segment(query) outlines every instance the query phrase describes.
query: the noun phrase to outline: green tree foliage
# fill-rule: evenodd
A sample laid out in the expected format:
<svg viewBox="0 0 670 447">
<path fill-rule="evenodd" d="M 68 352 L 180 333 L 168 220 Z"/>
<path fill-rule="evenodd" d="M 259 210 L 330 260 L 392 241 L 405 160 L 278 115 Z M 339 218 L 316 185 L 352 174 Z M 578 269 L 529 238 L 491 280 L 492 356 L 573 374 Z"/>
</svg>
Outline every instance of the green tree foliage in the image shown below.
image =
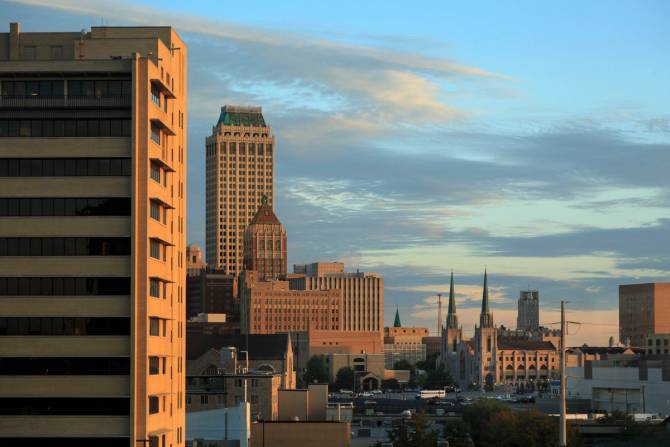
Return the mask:
<svg viewBox="0 0 670 447">
<path fill-rule="evenodd" d="M 453 384 L 453 381 L 451 377 L 444 366 L 445 365 L 440 365 L 438 368 L 427 371 L 425 382 L 425 387 L 429 389 L 443 389 L 445 386 Z"/>
<path fill-rule="evenodd" d="M 519 446 L 528 447 L 555 447 L 558 442 L 558 423 L 557 419 L 536 411 L 513 413 L 509 407 L 501 402 L 488 399 L 480 399 L 472 405 L 466 408 L 463 413 L 463 421 L 467 426 L 474 442 L 479 447 L 515 447 Z"/>
<path fill-rule="evenodd" d="M 415 369 L 414 366 L 409 362 L 406 360 L 402 359 L 394 363 L 393 368 L 395 370 L 410 370 L 412 373 Z"/>
<path fill-rule="evenodd" d="M 427 415 L 423 411 L 412 415 L 409 420 L 403 420 L 401 424 L 389 430 L 388 434 L 389 440 L 395 447 L 420 447 L 435 446 L 438 439 L 438 433 L 431 429 L 430 425 L 430 421 Z"/>
<path fill-rule="evenodd" d="M 338 370 L 336 377 L 335 385 L 337 389 L 346 389 L 353 390 L 354 384 L 354 372 L 352 368 L 347 366 L 348 367 L 343 367 Z"/>
<path fill-rule="evenodd" d="M 445 424 L 443 433 L 444 439 L 448 441 L 450 447 L 474 447 L 474 444 L 470 436 L 468 425 L 461 420 L 449 421 Z"/>
<path fill-rule="evenodd" d="M 307 363 L 306 368 L 303 379 L 305 384 L 316 383 L 329 383 L 328 371 L 324 356 L 319 356 L 315 355 L 310 358 Z"/>
</svg>

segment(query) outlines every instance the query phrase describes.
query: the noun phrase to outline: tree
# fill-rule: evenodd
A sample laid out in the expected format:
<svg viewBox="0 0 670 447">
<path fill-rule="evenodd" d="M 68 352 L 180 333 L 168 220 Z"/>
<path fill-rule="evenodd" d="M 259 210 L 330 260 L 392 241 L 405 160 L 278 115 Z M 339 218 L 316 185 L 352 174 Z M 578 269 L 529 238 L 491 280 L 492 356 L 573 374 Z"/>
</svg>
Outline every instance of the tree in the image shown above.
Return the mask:
<svg viewBox="0 0 670 447">
<path fill-rule="evenodd" d="M 470 435 L 467 424 L 461 420 L 454 420 L 446 423 L 444 427 L 443 436 L 449 443 L 449 447 L 475 447 Z"/>
<path fill-rule="evenodd" d="M 409 370 L 413 373 L 415 369 L 414 367 L 410 362 L 404 359 L 403 359 L 394 363 L 393 368 L 395 370 Z"/>
<path fill-rule="evenodd" d="M 337 389 L 347 389 L 352 390 L 354 386 L 354 371 L 351 367 L 343 367 L 338 370 L 336 377 L 335 385 Z"/>
<path fill-rule="evenodd" d="M 311 357 L 308 361 L 306 366 L 306 370 L 304 374 L 304 379 L 305 384 L 316 383 L 328 383 L 329 381 L 328 371 L 325 360 L 324 356 L 318 356 L 316 355 Z"/>
<path fill-rule="evenodd" d="M 471 405 L 466 407 L 463 412 L 462 419 L 467 425 L 475 445 L 479 446 L 489 445 L 482 443 L 483 435 L 489 428 L 495 416 L 501 413 L 511 413 L 510 408 L 501 402 L 489 399 L 479 399 Z"/>
<path fill-rule="evenodd" d="M 445 386 L 453 384 L 453 380 L 445 368 L 444 365 L 440 365 L 438 368 L 427 371 L 425 383 L 425 387 L 429 389 L 443 389 Z"/>
<path fill-rule="evenodd" d="M 430 420 L 424 412 L 419 412 L 412 415 L 409 420 L 402 420 L 400 425 L 389 430 L 388 435 L 389 441 L 395 447 L 418 447 L 433 446 L 437 444 L 438 434 L 430 428 Z"/>
</svg>

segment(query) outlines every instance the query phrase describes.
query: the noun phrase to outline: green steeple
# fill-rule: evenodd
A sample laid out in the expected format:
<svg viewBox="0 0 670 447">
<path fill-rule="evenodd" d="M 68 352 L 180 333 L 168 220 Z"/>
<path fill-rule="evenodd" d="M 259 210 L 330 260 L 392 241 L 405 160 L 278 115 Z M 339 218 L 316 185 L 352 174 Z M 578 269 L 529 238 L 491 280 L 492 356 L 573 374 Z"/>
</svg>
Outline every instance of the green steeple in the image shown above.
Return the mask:
<svg viewBox="0 0 670 447">
<path fill-rule="evenodd" d="M 401 327 L 401 323 L 399 313 L 398 307 L 397 306 L 396 311 L 394 323 L 394 327 Z"/>
<path fill-rule="evenodd" d="M 447 329 L 457 329 L 458 325 L 458 321 L 456 313 L 455 295 L 454 291 L 454 287 L 453 270 L 451 273 L 450 285 L 449 298 L 449 303 L 447 321 Z"/>
<path fill-rule="evenodd" d="M 493 317 L 490 312 L 489 303 L 489 297 L 487 281 L 487 271 L 485 267 L 483 291 L 482 305 L 480 317 L 480 323 L 481 327 L 493 327 Z"/>
</svg>

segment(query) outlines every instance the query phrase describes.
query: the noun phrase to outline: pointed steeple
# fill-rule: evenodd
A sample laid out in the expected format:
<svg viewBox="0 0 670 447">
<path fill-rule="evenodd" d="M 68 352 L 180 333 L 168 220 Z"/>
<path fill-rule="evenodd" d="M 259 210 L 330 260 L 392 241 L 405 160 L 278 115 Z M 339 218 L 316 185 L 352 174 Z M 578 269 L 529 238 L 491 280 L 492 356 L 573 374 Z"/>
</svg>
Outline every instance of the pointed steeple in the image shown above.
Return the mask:
<svg viewBox="0 0 670 447">
<path fill-rule="evenodd" d="M 454 290 L 454 285 L 453 272 L 452 270 L 450 280 L 449 303 L 448 309 L 447 324 L 447 329 L 458 329 L 458 319 L 456 313 L 455 295 Z"/>
<path fill-rule="evenodd" d="M 394 323 L 394 327 L 401 327 L 401 323 L 399 314 L 399 310 L 397 306 L 396 307 L 396 311 Z"/>
<path fill-rule="evenodd" d="M 485 267 L 483 291 L 482 305 L 480 317 L 480 327 L 484 327 L 489 328 L 493 327 L 493 317 L 490 312 L 489 305 L 489 298 L 487 280 L 487 271 Z"/>
</svg>

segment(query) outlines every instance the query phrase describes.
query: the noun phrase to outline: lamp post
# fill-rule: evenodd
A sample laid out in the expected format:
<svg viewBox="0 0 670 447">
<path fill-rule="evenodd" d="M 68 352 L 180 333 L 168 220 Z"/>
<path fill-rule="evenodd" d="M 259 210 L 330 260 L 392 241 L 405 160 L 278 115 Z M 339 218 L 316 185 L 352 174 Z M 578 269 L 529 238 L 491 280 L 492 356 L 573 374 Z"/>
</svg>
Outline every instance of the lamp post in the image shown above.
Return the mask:
<svg viewBox="0 0 670 447">
<path fill-rule="evenodd" d="M 249 368 L 249 358 L 248 351 L 244 350 L 238 352 L 246 354 L 245 355 L 245 368 L 243 368 L 242 372 L 244 376 L 243 380 L 244 390 L 244 401 L 246 402 L 248 401 L 247 390 L 247 380 L 246 375 L 248 374 Z"/>
</svg>

